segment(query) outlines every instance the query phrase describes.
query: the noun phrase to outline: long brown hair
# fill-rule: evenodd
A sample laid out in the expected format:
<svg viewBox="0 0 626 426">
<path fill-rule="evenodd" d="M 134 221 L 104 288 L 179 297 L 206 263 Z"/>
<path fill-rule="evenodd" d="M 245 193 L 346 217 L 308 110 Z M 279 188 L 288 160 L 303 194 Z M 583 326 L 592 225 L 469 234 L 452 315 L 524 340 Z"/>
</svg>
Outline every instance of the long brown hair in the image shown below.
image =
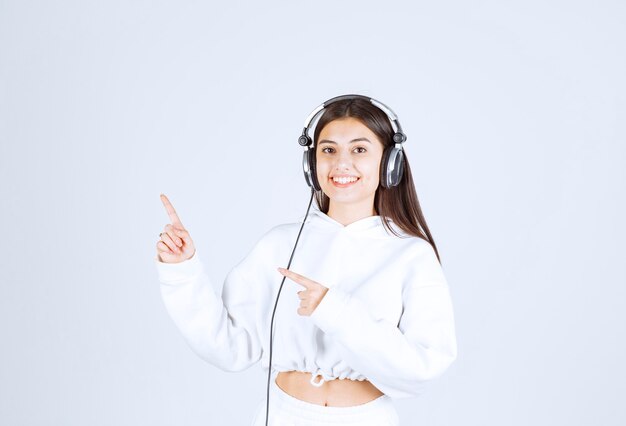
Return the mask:
<svg viewBox="0 0 626 426">
<path fill-rule="evenodd" d="M 432 245 L 438 260 L 442 264 L 436 245 L 424 218 L 416 192 L 409 163 L 405 153 L 404 160 L 404 170 L 402 178 L 398 186 L 386 188 L 379 183 L 374 200 L 374 207 L 376 214 L 382 216 L 384 228 L 401 238 L 390 225 L 388 219 L 389 217 L 404 233 L 424 239 Z M 394 131 L 386 114 L 368 101 L 363 99 L 354 98 L 334 102 L 327 106 L 316 124 L 313 141 L 317 151 L 317 140 L 322 129 L 333 120 L 351 117 L 359 120 L 376 135 L 386 148 L 394 144 L 393 138 Z M 320 190 L 315 192 L 315 199 L 319 209 L 325 213 L 329 212 L 330 198 Z"/>
</svg>

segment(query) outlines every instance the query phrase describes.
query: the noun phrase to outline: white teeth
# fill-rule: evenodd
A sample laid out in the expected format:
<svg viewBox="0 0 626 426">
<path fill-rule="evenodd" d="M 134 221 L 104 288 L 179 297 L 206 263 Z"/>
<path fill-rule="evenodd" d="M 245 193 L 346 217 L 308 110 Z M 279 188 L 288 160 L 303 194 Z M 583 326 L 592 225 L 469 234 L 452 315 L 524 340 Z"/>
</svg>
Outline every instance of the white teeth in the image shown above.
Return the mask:
<svg viewBox="0 0 626 426">
<path fill-rule="evenodd" d="M 355 177 L 333 177 L 333 180 L 338 183 L 343 184 L 345 184 L 350 182 L 354 182 L 359 178 Z"/>
</svg>

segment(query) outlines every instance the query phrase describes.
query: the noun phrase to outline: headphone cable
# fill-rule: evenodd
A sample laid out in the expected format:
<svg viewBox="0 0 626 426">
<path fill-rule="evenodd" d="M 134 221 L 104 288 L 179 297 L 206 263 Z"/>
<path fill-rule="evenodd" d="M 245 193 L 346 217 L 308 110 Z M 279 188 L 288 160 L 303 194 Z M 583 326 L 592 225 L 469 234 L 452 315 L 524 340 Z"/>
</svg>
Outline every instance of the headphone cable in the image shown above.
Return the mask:
<svg viewBox="0 0 626 426">
<path fill-rule="evenodd" d="M 272 353 L 273 331 L 273 323 L 278 301 L 286 277 L 283 276 L 278 292 L 276 300 L 274 306 L 272 314 L 270 330 L 270 349 L 269 356 L 268 375 L 266 399 L 266 415 L 265 426 L 268 426 L 269 412 L 269 406 L 270 382 L 272 370 Z M 301 232 L 307 217 L 312 203 L 315 191 L 314 188 L 311 188 L 311 198 L 308 205 L 306 213 L 301 226 L 293 249 L 286 269 L 289 269 L 300 237 Z"/>
</svg>

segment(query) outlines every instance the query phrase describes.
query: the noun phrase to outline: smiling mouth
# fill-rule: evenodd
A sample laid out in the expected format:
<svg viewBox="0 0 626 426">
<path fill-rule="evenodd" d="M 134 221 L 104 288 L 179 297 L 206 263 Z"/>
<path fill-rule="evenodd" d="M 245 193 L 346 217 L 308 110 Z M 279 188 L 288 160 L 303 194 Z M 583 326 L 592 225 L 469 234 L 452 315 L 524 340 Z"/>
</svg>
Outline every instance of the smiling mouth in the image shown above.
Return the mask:
<svg viewBox="0 0 626 426">
<path fill-rule="evenodd" d="M 350 186 L 358 181 L 361 178 L 355 177 L 338 177 L 340 178 L 335 177 L 334 178 L 330 178 L 330 179 L 334 186 L 339 187 L 346 187 Z"/>
</svg>

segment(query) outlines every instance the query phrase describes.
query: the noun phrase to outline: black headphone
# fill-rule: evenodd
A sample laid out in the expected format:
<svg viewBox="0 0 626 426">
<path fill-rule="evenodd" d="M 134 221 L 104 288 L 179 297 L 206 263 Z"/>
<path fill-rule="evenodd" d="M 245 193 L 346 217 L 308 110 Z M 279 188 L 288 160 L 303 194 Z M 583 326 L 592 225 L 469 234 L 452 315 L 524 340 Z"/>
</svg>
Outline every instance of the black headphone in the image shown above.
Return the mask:
<svg viewBox="0 0 626 426">
<path fill-rule="evenodd" d="M 305 148 L 303 154 L 303 168 L 305 179 L 309 187 L 320 192 L 321 187 L 318 181 L 316 173 L 316 151 L 311 138 L 308 134 L 308 130 L 310 125 L 330 104 L 347 99 L 361 99 L 370 102 L 375 106 L 386 114 L 394 130 L 393 140 L 395 144 L 385 148 L 381 161 L 380 174 L 380 184 L 387 189 L 398 185 L 402 179 L 404 168 L 404 154 L 402 144 L 407 138 L 402 129 L 395 113 L 388 107 L 382 103 L 372 98 L 366 96 L 354 94 L 348 95 L 341 95 L 328 100 L 313 110 L 306 120 L 302 134 L 298 139 L 298 143 Z"/>
</svg>

